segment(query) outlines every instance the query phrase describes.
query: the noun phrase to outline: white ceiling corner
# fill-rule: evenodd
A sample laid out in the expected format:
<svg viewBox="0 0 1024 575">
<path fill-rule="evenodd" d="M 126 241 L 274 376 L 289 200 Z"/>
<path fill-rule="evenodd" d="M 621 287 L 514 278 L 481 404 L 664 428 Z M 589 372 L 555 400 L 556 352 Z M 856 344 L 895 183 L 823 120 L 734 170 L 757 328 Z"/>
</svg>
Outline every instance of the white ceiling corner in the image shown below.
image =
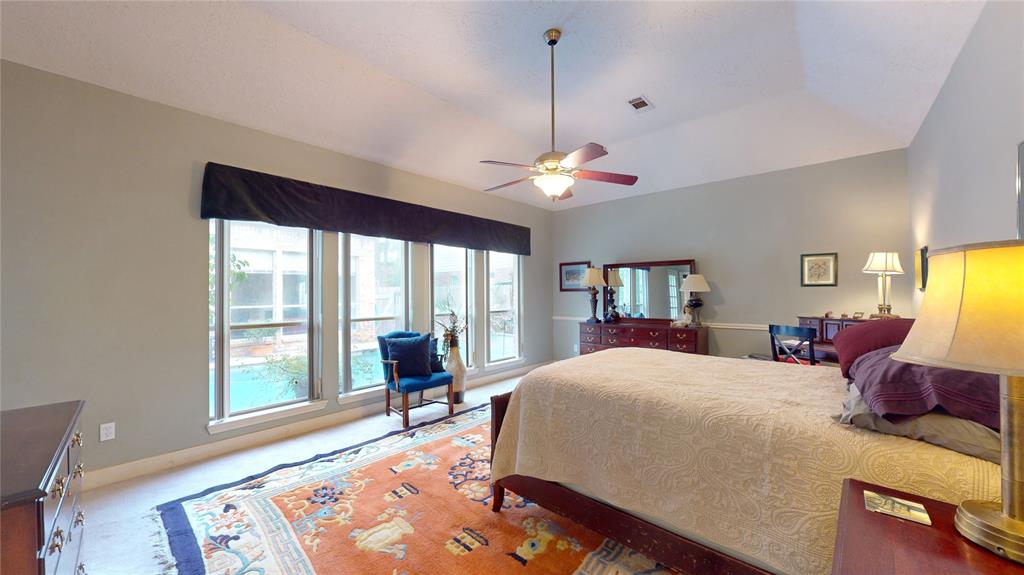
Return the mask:
<svg viewBox="0 0 1024 575">
<path fill-rule="evenodd" d="M 481 158 L 528 163 L 548 147 L 548 62 L 542 32 L 553 25 L 565 31 L 557 50 L 558 149 L 568 151 L 591 140 L 604 144 L 610 153 L 587 167 L 638 174 L 640 181 L 633 187 L 579 181 L 573 200 L 552 204 L 528 183 L 495 194 L 549 209 L 561 209 L 908 146 L 935 98 L 984 4 L 973 2 L 764 2 L 617 3 L 547 2 L 279 2 L 259 3 L 3 2 L 0 6 L 3 58 L 145 98 L 476 189 L 492 186 L 521 176 L 515 169 L 479 165 Z M 636 114 L 625 102 L 641 93 L 652 100 L 656 109 Z"/>
</svg>

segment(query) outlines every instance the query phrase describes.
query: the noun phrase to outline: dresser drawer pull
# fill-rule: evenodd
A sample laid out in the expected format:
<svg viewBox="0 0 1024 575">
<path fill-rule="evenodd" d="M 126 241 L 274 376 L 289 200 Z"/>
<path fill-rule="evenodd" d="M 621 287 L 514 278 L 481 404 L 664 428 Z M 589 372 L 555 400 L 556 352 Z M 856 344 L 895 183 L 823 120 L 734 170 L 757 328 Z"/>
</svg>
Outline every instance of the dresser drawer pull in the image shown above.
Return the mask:
<svg viewBox="0 0 1024 575">
<path fill-rule="evenodd" d="M 55 529 L 51 538 L 51 542 L 48 547 L 49 554 L 61 551 L 65 542 L 64 535 L 64 531 L 59 527 Z"/>
<path fill-rule="evenodd" d="M 609 338 L 608 341 L 610 345 L 612 345 L 616 344 L 618 340 L 615 338 Z"/>
<path fill-rule="evenodd" d="M 660 334 L 656 331 L 649 331 L 649 336 L 654 337 L 658 336 Z"/>
<path fill-rule="evenodd" d="M 75 478 L 80 478 L 84 477 L 84 462 L 78 462 L 73 472 L 72 477 Z"/>
<path fill-rule="evenodd" d="M 58 476 L 54 483 L 53 487 L 51 489 L 50 494 L 53 499 L 57 499 L 61 498 L 64 494 L 65 488 L 65 477 Z"/>
<path fill-rule="evenodd" d="M 614 328 L 609 328 L 605 331 L 610 334 L 616 334 L 620 331 L 618 329 Z"/>
<path fill-rule="evenodd" d="M 73 435 L 71 439 L 70 446 L 73 447 L 79 447 L 83 445 L 83 437 L 81 431 L 76 431 Z"/>
<path fill-rule="evenodd" d="M 687 333 L 678 333 L 677 336 L 678 339 L 685 340 L 687 339 L 688 335 Z"/>
<path fill-rule="evenodd" d="M 85 517 L 84 510 L 78 510 L 73 523 L 73 526 L 84 526 Z"/>
<path fill-rule="evenodd" d="M 660 342 L 653 341 L 649 342 L 649 344 L 650 347 L 655 348 L 659 347 L 659 343 Z"/>
</svg>

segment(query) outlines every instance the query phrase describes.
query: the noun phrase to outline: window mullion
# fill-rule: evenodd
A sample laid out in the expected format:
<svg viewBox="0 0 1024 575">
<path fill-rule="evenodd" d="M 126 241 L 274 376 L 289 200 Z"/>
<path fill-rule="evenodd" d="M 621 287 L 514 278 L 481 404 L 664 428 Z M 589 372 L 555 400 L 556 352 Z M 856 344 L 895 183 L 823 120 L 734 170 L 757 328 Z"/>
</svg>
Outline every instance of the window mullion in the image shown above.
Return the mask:
<svg viewBox="0 0 1024 575">
<path fill-rule="evenodd" d="M 216 333 L 215 338 L 216 352 L 215 397 L 216 407 L 215 411 L 217 419 L 223 419 L 227 416 L 229 397 L 229 374 L 230 332 L 228 308 L 229 304 L 229 291 L 228 270 L 230 259 L 225 250 L 230 243 L 228 239 L 229 227 L 224 220 L 217 220 L 217 228 L 215 265 L 216 269 L 215 305 L 216 311 Z"/>
<path fill-rule="evenodd" d="M 340 233 L 339 238 L 339 249 L 340 255 L 338 259 L 340 263 L 339 275 L 341 290 L 339 305 L 341 314 L 340 325 L 344 327 L 340 330 L 341 348 L 344 352 L 339 355 L 339 383 L 343 393 L 351 393 L 352 389 L 351 360 L 351 333 L 352 329 L 351 320 L 351 236 L 347 233 Z"/>
</svg>

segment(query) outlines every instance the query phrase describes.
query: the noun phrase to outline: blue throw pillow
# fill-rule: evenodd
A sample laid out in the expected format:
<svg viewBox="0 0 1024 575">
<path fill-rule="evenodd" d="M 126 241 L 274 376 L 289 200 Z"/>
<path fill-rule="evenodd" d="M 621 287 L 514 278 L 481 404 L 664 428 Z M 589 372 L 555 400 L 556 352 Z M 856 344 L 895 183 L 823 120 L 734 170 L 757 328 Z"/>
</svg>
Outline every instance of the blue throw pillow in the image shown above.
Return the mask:
<svg viewBox="0 0 1024 575">
<path fill-rule="evenodd" d="M 389 359 L 398 361 L 398 377 L 421 376 L 431 376 L 431 370 L 429 350 L 430 334 L 425 334 L 419 337 L 399 338 L 392 338 L 386 339 Z"/>
<path fill-rule="evenodd" d="M 430 368 L 433 373 L 445 372 L 445 368 L 441 362 L 441 358 L 438 354 L 438 339 L 435 337 L 431 337 L 429 346 L 430 362 Z"/>
</svg>

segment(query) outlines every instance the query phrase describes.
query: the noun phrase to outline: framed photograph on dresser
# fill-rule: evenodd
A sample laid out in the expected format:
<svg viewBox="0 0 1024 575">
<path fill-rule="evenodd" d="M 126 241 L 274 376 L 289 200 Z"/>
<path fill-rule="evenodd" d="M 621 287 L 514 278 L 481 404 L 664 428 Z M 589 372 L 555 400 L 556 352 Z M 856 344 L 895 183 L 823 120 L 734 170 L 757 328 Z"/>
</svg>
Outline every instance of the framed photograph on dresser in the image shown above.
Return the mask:
<svg viewBox="0 0 1024 575">
<path fill-rule="evenodd" d="M 801 287 L 834 287 L 838 285 L 838 253 L 827 253 L 801 254 Z"/>
<path fill-rule="evenodd" d="M 577 262 L 567 262 L 559 264 L 560 286 L 560 291 L 564 292 L 571 291 L 587 291 L 588 288 L 583 285 L 583 280 L 587 269 L 591 266 L 591 261 L 581 261 Z"/>
</svg>

